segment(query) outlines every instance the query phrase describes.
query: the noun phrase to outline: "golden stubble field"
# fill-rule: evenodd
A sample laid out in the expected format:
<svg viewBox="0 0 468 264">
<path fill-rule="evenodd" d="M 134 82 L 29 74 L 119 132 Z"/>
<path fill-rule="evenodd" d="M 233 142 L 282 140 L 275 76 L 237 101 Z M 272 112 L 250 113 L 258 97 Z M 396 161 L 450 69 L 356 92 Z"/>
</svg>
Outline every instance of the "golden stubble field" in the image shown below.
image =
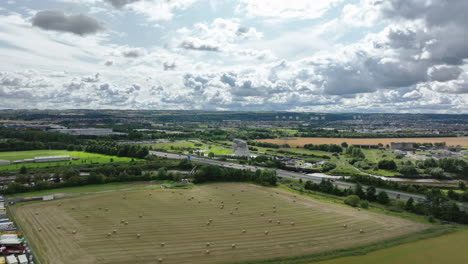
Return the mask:
<svg viewBox="0 0 468 264">
<path fill-rule="evenodd" d="M 376 145 L 380 143 L 386 145 L 392 142 L 403 142 L 426 143 L 436 143 L 445 142 L 447 146 L 454 146 L 459 145 L 464 146 L 468 146 L 468 137 L 454 137 L 446 138 L 442 137 L 440 138 L 301 138 L 279 139 L 272 139 L 256 140 L 259 142 L 264 142 L 277 144 L 279 145 L 288 144 L 293 147 L 299 146 L 302 147 L 306 144 L 336 144 L 340 145 L 341 143 L 346 142 L 351 145 L 354 144 L 365 144 Z"/>
<path fill-rule="evenodd" d="M 53 264 L 126 263 L 159 263 L 158 258 L 163 263 L 215 263 L 303 255 L 340 248 L 353 247 L 399 236 L 425 229 L 426 225 L 388 216 L 357 210 L 349 207 L 327 204 L 274 189 L 247 184 L 225 183 L 198 186 L 191 190 L 150 190 L 109 192 L 46 202 L 14 205 L 11 210 L 36 252 L 45 263 Z"/>
</svg>

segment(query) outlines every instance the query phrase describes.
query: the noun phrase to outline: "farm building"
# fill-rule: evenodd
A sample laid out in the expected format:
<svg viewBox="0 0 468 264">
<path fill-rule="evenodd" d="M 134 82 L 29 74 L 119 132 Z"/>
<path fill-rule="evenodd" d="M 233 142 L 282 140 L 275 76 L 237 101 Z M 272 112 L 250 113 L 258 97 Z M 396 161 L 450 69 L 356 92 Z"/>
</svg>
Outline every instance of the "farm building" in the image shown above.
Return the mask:
<svg viewBox="0 0 468 264">
<path fill-rule="evenodd" d="M 10 161 L 8 160 L 0 160 L 0 166 L 3 165 L 9 165 L 10 163 Z"/>
<path fill-rule="evenodd" d="M 70 161 L 70 156 L 68 155 L 64 155 L 60 156 L 54 156 L 36 157 L 34 158 L 34 162 L 38 163 L 45 162 L 49 162 L 66 161 Z"/>
</svg>

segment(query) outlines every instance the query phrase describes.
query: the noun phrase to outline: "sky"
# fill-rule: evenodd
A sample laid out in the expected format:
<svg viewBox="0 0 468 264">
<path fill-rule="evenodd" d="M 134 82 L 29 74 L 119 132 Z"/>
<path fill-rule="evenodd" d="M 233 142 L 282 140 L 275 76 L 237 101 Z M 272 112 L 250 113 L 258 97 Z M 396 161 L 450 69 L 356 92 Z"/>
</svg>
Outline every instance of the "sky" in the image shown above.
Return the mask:
<svg viewBox="0 0 468 264">
<path fill-rule="evenodd" d="M 264 111 L 432 113 L 468 114 L 468 1 L 462 0 L 163 0 L 1 0 L 0 5 L 0 108 L 17 109 L 152 109 Z"/>
</svg>

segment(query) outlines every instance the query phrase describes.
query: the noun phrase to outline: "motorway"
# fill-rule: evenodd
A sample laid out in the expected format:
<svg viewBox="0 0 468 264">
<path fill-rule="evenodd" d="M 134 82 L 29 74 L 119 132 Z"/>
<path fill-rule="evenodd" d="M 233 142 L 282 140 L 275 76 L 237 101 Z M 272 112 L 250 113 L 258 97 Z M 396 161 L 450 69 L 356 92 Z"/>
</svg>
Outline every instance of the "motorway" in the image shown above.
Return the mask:
<svg viewBox="0 0 468 264">
<path fill-rule="evenodd" d="M 260 169 L 272 169 L 256 166 L 244 165 L 211 159 L 204 158 L 191 156 L 191 161 L 207 164 L 217 165 L 222 167 L 240 169 L 245 169 L 253 171 Z M 279 169 L 276 169 L 277 175 L 279 177 L 294 179 L 301 179 L 305 181 L 312 181 L 316 183 L 320 183 L 324 177 L 319 174 L 315 177 L 314 174 L 304 174 L 297 172 L 287 171 Z M 421 195 L 407 193 L 403 192 L 384 189 L 377 188 L 377 192 L 383 191 L 387 192 L 388 196 L 393 199 L 397 199 L 405 201 L 412 197 L 416 201 L 420 201 L 425 199 L 425 197 Z M 155 151 L 150 151 L 150 154 L 157 156 L 164 157 L 171 159 L 186 159 L 188 156 L 178 154 Z M 332 180 L 333 184 L 340 188 L 344 189 L 349 188 L 354 188 L 356 184 L 336 180 Z M 364 190 L 367 187 L 363 185 Z"/>
</svg>

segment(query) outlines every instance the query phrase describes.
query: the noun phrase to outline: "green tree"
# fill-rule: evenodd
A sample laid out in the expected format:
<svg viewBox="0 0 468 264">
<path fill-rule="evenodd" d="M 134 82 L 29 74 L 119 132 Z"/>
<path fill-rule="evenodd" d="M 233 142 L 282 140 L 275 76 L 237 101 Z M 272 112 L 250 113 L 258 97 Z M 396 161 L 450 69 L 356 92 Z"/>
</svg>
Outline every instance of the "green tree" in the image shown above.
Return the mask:
<svg viewBox="0 0 468 264">
<path fill-rule="evenodd" d="M 366 191 L 366 197 L 368 201 L 372 201 L 371 202 L 376 200 L 376 188 L 372 186 L 369 186 Z"/>
<path fill-rule="evenodd" d="M 28 169 L 24 166 L 23 165 L 20 169 L 19 173 L 22 174 L 27 174 L 28 173 Z"/>
<path fill-rule="evenodd" d="M 465 190 L 466 189 L 466 185 L 464 181 L 460 181 L 459 184 L 459 189 L 461 190 Z"/>
<path fill-rule="evenodd" d="M 349 195 L 349 197 L 348 195 L 344 201 L 344 203 L 351 206 L 356 207 L 360 204 L 360 198 L 356 195 Z"/>
<path fill-rule="evenodd" d="M 366 195 L 362 188 L 362 185 L 358 183 L 357 183 L 354 190 L 355 196 L 356 194 L 359 198 L 364 199 L 366 198 Z"/>
<path fill-rule="evenodd" d="M 348 148 L 348 143 L 346 142 L 342 142 L 341 145 L 341 147 L 346 148 Z"/>
<path fill-rule="evenodd" d="M 215 156 L 216 155 L 212 152 L 209 152 L 208 155 L 209 158 L 214 158 Z"/>
<path fill-rule="evenodd" d="M 385 205 L 389 203 L 390 200 L 387 193 L 384 191 L 380 191 L 377 196 L 377 202 L 378 202 Z"/>
<path fill-rule="evenodd" d="M 411 212 L 415 211 L 414 210 L 414 200 L 411 196 L 406 202 L 405 207 L 405 209 Z"/>
</svg>

